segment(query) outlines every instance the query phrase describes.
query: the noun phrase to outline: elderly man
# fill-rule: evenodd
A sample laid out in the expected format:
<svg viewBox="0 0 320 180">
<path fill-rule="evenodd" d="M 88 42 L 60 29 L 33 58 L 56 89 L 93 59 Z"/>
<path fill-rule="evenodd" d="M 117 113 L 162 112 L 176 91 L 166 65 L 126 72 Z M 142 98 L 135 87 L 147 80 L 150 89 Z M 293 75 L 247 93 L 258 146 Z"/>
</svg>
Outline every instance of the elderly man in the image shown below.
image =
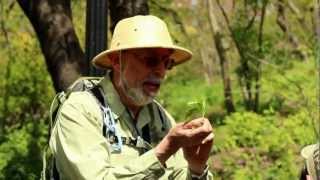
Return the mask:
<svg viewBox="0 0 320 180">
<path fill-rule="evenodd" d="M 190 59 L 192 55 L 189 50 L 173 45 L 172 41 L 165 23 L 155 16 L 136 16 L 120 21 L 115 28 L 110 49 L 101 53 L 94 58 L 93 62 L 96 67 L 105 68 L 110 70 L 98 85 L 103 93 L 103 103 L 96 98 L 91 91 L 73 92 L 63 104 L 58 113 L 56 122 L 50 140 L 50 147 L 54 153 L 56 170 L 60 179 L 149 179 L 212 179 L 212 175 L 208 170 L 207 162 L 213 141 L 212 127 L 206 118 L 199 118 L 183 123 L 176 124 L 172 118 L 161 105 L 154 100 L 168 69 Z"/>
</svg>

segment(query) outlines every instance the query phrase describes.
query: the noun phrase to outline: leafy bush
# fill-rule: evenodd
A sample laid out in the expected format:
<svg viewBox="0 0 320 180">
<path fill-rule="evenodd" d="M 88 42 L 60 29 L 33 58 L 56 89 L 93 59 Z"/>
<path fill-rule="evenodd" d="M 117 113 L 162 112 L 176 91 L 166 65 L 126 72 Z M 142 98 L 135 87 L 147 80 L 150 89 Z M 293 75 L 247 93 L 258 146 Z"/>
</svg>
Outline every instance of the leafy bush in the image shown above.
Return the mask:
<svg viewBox="0 0 320 180">
<path fill-rule="evenodd" d="M 11 129 L 7 131 L 9 132 L 4 138 L 4 142 L 0 144 L 0 179 L 8 179 L 17 180 L 24 179 L 31 180 L 40 178 L 40 171 L 42 168 L 42 151 L 47 141 L 46 137 L 47 135 L 47 126 L 42 120 L 38 123 L 34 123 L 30 120 L 20 129 Z"/>
<path fill-rule="evenodd" d="M 54 92 L 50 77 L 45 66 L 45 62 L 40 50 L 39 44 L 34 34 L 31 29 L 30 24 L 17 4 L 9 11 L 2 12 L 1 15 L 5 15 L 6 21 L 2 28 L 3 28 L 8 31 L 10 43 L 8 44 L 1 29 L 0 44 L 2 48 L 0 51 L 1 58 L 0 63 L 0 123 L 0 179 L 39 179 L 42 166 L 42 150 L 46 141 L 48 128 L 47 123 L 48 109 L 52 98 L 55 92 Z M 9 5 L 5 3 L 4 8 Z"/>
<path fill-rule="evenodd" d="M 214 163 L 221 164 L 220 168 L 212 170 L 217 171 L 218 177 L 229 179 L 296 179 L 302 166 L 302 160 L 299 156 L 300 149 L 305 145 L 312 143 L 316 141 L 312 127 L 310 116 L 304 110 L 286 118 L 282 118 L 277 116 L 262 116 L 251 112 L 235 113 L 225 119 L 225 126 L 221 126 L 216 129 L 216 136 L 212 166 L 215 167 Z M 218 159 L 218 162 L 214 161 Z"/>
</svg>

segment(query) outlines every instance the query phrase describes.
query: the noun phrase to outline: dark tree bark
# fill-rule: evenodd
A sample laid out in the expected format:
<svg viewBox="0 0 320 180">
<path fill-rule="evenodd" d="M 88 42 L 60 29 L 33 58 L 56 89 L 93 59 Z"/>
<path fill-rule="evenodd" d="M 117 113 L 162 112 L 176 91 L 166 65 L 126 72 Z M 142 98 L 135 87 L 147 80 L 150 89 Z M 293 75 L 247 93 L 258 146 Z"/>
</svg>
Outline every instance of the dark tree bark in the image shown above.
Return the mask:
<svg viewBox="0 0 320 180">
<path fill-rule="evenodd" d="M 210 25 L 213 36 L 214 44 L 217 50 L 220 62 L 222 81 L 223 79 L 224 91 L 224 102 L 228 113 L 236 112 L 235 111 L 235 107 L 233 101 L 232 90 L 229 69 L 229 60 L 232 59 L 233 54 L 238 54 L 237 50 L 233 42 L 232 43 L 231 33 L 227 28 L 223 27 L 222 23 L 218 22 L 216 17 L 217 11 L 214 11 L 219 8 L 214 8 L 214 1 L 212 0 L 207 0 L 207 4 L 206 2 L 208 8 Z M 227 19 L 228 18 L 225 18 L 226 24 L 228 24 Z M 228 47 L 226 46 L 228 43 Z"/>
<path fill-rule="evenodd" d="M 238 54 L 239 55 L 240 67 L 239 83 L 241 88 L 241 92 L 247 109 L 250 110 L 252 109 L 252 102 L 253 104 L 252 97 L 251 89 L 252 87 L 252 83 L 250 79 L 250 72 L 249 63 L 247 59 L 245 57 L 244 53 L 241 49 L 241 47 L 240 43 L 242 43 L 235 40 L 235 35 L 232 28 L 231 29 L 231 24 L 225 11 L 220 2 L 220 0 L 216 0 L 212 2 L 215 2 L 217 7 L 216 9 L 221 12 L 222 16 L 222 17 L 226 23 L 226 30 L 229 31 L 230 37 L 235 47 L 236 54 Z M 244 2 L 244 8 L 248 11 L 249 11 L 248 6 L 248 1 L 246 0 Z M 250 21 L 247 27 L 248 28 L 250 28 Z"/>
<path fill-rule="evenodd" d="M 110 12 L 111 21 L 110 28 L 111 32 L 113 32 L 116 24 L 119 21 L 124 18 L 130 17 L 136 15 L 145 15 L 149 14 L 148 0 L 110 0 L 109 6 Z"/>
<path fill-rule="evenodd" d="M 256 65 L 257 67 L 257 71 L 255 77 L 255 93 L 253 109 L 256 112 L 258 112 L 259 108 L 260 96 L 260 85 L 261 67 L 261 63 L 259 60 Z M 264 1 L 261 12 L 259 28 L 258 40 L 258 44 L 260 56 L 264 56 L 262 55 L 263 53 L 263 30 L 265 18 L 266 10 L 267 4 L 268 6 L 268 1 Z M 262 58 L 264 57 L 259 57 Z"/>
<path fill-rule="evenodd" d="M 277 4 L 278 5 L 277 8 L 278 13 L 277 16 L 277 23 L 283 32 L 287 35 L 289 40 L 293 45 L 295 47 L 299 46 L 298 45 L 298 41 L 296 37 L 291 33 L 289 27 L 288 28 L 288 23 L 287 18 L 285 12 L 286 8 L 285 7 L 285 2 L 283 0 L 279 0 Z"/>
<path fill-rule="evenodd" d="M 52 78 L 55 90 L 58 91 L 64 90 L 81 75 L 88 75 L 89 69 L 89 65 L 85 58 L 85 55 L 80 46 L 79 41 L 75 33 L 74 26 L 72 21 L 71 2 L 70 0 L 35 0 L 31 1 L 27 0 L 16 0 L 30 21 L 35 31 L 40 43 L 42 52 L 45 58 L 48 70 Z M 111 14 L 111 27 L 112 33 L 116 23 L 123 18 L 139 14 L 148 14 L 149 10 L 147 0 L 110 0 L 109 6 Z"/>
<path fill-rule="evenodd" d="M 229 113 L 235 112 L 235 107 L 233 101 L 231 83 L 229 71 L 229 65 L 226 51 L 227 51 L 225 47 L 223 47 L 223 36 L 220 35 L 222 34 L 217 33 L 214 38 L 215 44 L 216 47 L 219 54 L 221 71 L 222 80 L 223 80 L 224 89 L 225 105 L 228 112 Z"/>
<path fill-rule="evenodd" d="M 277 21 L 276 21 L 280 28 L 286 36 L 287 37 L 290 44 L 292 45 L 293 51 L 299 57 L 304 60 L 307 58 L 307 55 L 299 49 L 299 43 L 300 45 L 298 38 L 293 34 L 291 30 L 287 19 L 286 12 L 287 5 L 285 1 L 283 0 L 279 0 L 277 3 Z M 301 24 L 305 27 L 308 27 L 303 23 Z M 293 6 L 292 4 L 291 2 L 291 6 Z M 293 12 L 295 12 L 294 10 Z"/>
<path fill-rule="evenodd" d="M 30 21 L 35 31 L 40 43 L 42 51 L 46 61 L 47 67 L 53 81 L 54 87 L 56 91 L 64 90 L 75 80 L 80 76 L 88 73 L 88 65 L 85 59 L 84 53 L 81 48 L 77 37 L 75 33 L 72 21 L 72 15 L 70 1 L 66 0 L 35 0 L 31 1 L 27 0 L 16 0 Z"/>
</svg>

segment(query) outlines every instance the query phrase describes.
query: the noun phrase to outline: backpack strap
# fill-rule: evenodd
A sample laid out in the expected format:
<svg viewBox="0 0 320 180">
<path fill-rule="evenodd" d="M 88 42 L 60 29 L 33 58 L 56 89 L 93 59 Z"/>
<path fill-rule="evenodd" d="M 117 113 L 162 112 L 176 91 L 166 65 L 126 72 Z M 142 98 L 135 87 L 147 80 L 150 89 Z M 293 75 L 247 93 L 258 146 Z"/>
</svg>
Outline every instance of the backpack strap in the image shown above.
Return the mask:
<svg viewBox="0 0 320 180">
<path fill-rule="evenodd" d="M 89 90 L 94 96 L 98 101 L 100 103 L 98 103 L 100 107 L 102 113 L 103 121 L 103 136 L 107 138 L 110 142 L 110 140 L 114 142 L 116 143 L 111 143 L 113 153 L 114 152 L 120 153 L 122 148 L 122 140 L 120 135 L 116 127 L 116 125 L 114 117 L 112 112 L 105 98 L 104 97 L 104 92 L 102 87 L 98 84 L 91 89 Z"/>
<path fill-rule="evenodd" d="M 142 129 L 142 138 L 149 143 L 151 143 L 150 133 L 149 124 L 146 124 Z"/>
<path fill-rule="evenodd" d="M 164 131 L 165 131 L 166 127 L 166 124 L 162 113 L 163 113 L 161 109 L 160 110 L 160 106 L 156 104 L 160 118 L 162 125 L 162 126 L 161 130 Z"/>
<path fill-rule="evenodd" d="M 106 105 L 103 95 L 102 88 L 100 85 L 96 85 L 98 86 L 95 86 L 91 89 L 90 90 L 91 92 L 96 98 L 103 107 L 107 106 Z M 106 137 L 106 125 L 107 124 L 103 123 L 103 136 Z"/>
<path fill-rule="evenodd" d="M 106 106 L 105 100 L 104 100 L 102 87 L 99 85 L 94 86 L 91 90 L 90 88 L 90 90 L 92 93 L 97 99 L 102 106 Z"/>
<path fill-rule="evenodd" d="M 146 124 L 142 129 L 142 138 L 149 143 L 151 143 L 150 131 L 149 124 Z M 150 104 L 146 107 L 148 107 L 149 115 L 150 113 L 151 122 L 154 122 L 154 118 L 155 118 L 152 104 Z"/>
<path fill-rule="evenodd" d="M 56 163 L 54 158 L 52 173 L 53 180 L 60 180 L 60 176 L 58 171 L 57 168 Z"/>
</svg>

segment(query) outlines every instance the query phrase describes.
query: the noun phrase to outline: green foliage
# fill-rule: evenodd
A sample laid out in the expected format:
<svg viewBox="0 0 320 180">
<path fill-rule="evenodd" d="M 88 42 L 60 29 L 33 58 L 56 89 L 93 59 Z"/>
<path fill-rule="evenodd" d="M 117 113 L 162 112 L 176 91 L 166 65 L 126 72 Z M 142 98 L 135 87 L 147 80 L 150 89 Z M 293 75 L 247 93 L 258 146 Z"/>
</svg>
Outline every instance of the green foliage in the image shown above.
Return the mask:
<svg viewBox="0 0 320 180">
<path fill-rule="evenodd" d="M 80 44 L 83 50 L 85 47 L 85 31 L 86 25 L 85 27 L 86 21 L 86 1 L 80 0 L 71 0 L 71 5 L 73 16 L 72 15 L 73 19 L 72 20 L 74 24 L 76 34 L 79 40 Z"/>
<path fill-rule="evenodd" d="M 40 49 L 39 44 L 26 17 L 16 3 L 10 8 L 7 2 L 3 4 L 5 11 L 0 11 L 6 19 L 0 32 L 0 53 L 1 57 L 0 64 L 0 123 L 0 179 L 39 179 L 42 166 L 42 150 L 46 141 L 48 128 L 47 121 L 48 108 L 51 100 L 55 92 L 54 91 L 51 80 L 46 68 L 45 62 Z M 8 38 L 4 36 L 7 32 Z"/>
<path fill-rule="evenodd" d="M 201 117 L 204 117 L 206 113 L 206 100 L 202 99 L 202 101 L 201 102 L 197 101 L 189 102 L 188 105 L 189 106 L 191 107 L 190 111 L 196 111 L 201 112 Z"/>
<path fill-rule="evenodd" d="M 42 120 L 38 123 L 33 123 L 32 120 L 28 120 L 28 122 L 21 129 L 13 128 L 7 131 L 9 132 L 4 138 L 4 142 L 0 144 L 0 179 L 10 179 L 14 180 L 25 179 L 31 180 L 40 178 L 40 171 L 42 168 L 42 150 L 44 146 L 47 141 L 46 137 L 47 133 L 47 126 Z"/>
<path fill-rule="evenodd" d="M 261 107 L 257 114 L 245 110 L 242 99 L 241 89 L 237 83 L 238 75 L 232 71 L 233 94 L 237 112 L 228 116 L 223 108 L 223 85 L 220 77 L 218 65 L 214 67 L 214 82 L 210 84 L 204 82 L 203 73 L 203 67 L 200 59 L 199 44 L 205 45 L 207 51 L 211 51 L 212 37 L 207 31 L 207 15 L 200 11 L 194 14 L 190 8 L 175 8 L 172 0 L 153 0 L 149 2 L 151 13 L 162 18 L 167 22 L 176 42 L 181 45 L 193 48 L 195 57 L 192 61 L 171 70 L 161 90 L 158 100 L 164 105 L 177 121 L 186 121 L 196 117 L 206 116 L 214 125 L 215 141 L 213 146 L 211 166 L 216 179 L 236 179 L 240 180 L 255 179 L 296 179 L 303 162 L 299 154 L 301 147 L 316 142 L 317 120 L 316 73 L 314 58 L 308 47 L 313 47 L 312 33 L 300 26 L 298 18 L 292 15 L 287 16 L 293 31 L 301 41 L 300 47 L 309 57 L 303 61 L 293 53 L 288 45 L 286 37 L 275 24 L 276 13 L 269 9 L 265 22 L 262 47 L 258 48 L 259 20 L 259 15 L 251 28 L 247 29 L 249 18 L 252 12 L 241 9 L 235 9 L 235 18 L 230 20 L 235 39 L 239 43 L 241 52 L 250 69 L 249 78 L 253 79 L 257 72 L 257 64 L 263 61 L 260 82 L 261 87 L 260 91 Z M 39 179 L 40 171 L 42 167 L 41 157 L 47 134 L 47 116 L 50 102 L 55 93 L 38 43 L 29 22 L 16 4 L 10 10 L 8 2 L 4 2 L 4 10 L 0 12 L 6 20 L 4 26 L 9 36 L 9 44 L 5 38 L 3 30 L 0 31 L 0 122 L 5 125 L 4 133 L 0 135 L 0 179 Z M 85 1 L 72 1 L 73 19 L 82 47 L 84 47 L 84 25 Z M 263 0 L 250 0 L 248 9 L 261 9 Z M 307 12 L 311 1 L 304 0 L 294 1 L 301 9 Z M 199 35 L 204 35 L 200 43 L 195 43 Z M 195 22 L 197 18 L 201 18 L 203 27 Z M 186 29 L 192 31 L 192 37 L 186 33 Z M 306 24 L 311 20 L 306 19 Z M 235 64 L 240 62 L 231 62 Z"/>
<path fill-rule="evenodd" d="M 251 112 L 239 113 L 235 113 L 225 119 L 225 125 L 216 129 L 215 152 L 220 158 L 224 171 L 218 172 L 219 176 L 223 179 L 294 179 L 299 175 L 299 170 L 302 166 L 302 158 L 296 158 L 299 154 L 299 150 L 305 145 L 315 142 L 314 134 L 312 130 L 311 120 L 307 113 L 303 111 L 284 119 L 276 116 L 262 116 Z"/>
<path fill-rule="evenodd" d="M 317 104 L 316 91 L 317 87 L 316 80 L 316 71 L 313 59 L 309 59 L 308 63 L 298 62 L 294 61 L 290 62 L 290 69 L 288 66 L 288 70 L 279 69 L 272 66 L 266 66 L 262 76 L 261 85 L 262 83 L 261 89 L 262 109 L 272 109 L 278 113 L 280 113 L 285 116 L 285 115 L 293 113 L 300 109 L 303 110 L 308 110 L 314 119 L 317 111 Z"/>
<path fill-rule="evenodd" d="M 176 11 L 172 4 L 173 0 L 150 0 L 148 4 L 149 4 L 150 10 L 150 14 L 152 14 L 156 15 L 162 19 L 167 23 L 169 31 L 171 34 L 175 43 L 181 45 L 188 45 L 187 36 L 183 21 L 181 17 L 181 10 L 182 12 L 181 8 L 180 11 Z"/>
<path fill-rule="evenodd" d="M 49 76 L 47 74 L 43 60 L 39 56 L 39 52 L 37 44 L 35 39 L 31 39 L 30 35 L 26 34 L 28 39 L 24 42 L 18 41 L 13 41 L 12 45 L 12 49 L 19 49 L 24 47 L 21 52 L 16 52 L 14 56 L 10 59 L 7 65 L 8 76 L 4 80 L 6 81 L 4 92 L 5 90 L 7 101 L 3 103 L 7 103 L 7 108 L 4 113 L 7 119 L 11 119 L 6 123 L 11 124 L 19 123 L 20 118 L 24 119 L 29 116 L 41 116 L 45 113 L 47 106 L 51 100 L 47 98 L 53 96 L 54 91 L 53 91 Z"/>
<path fill-rule="evenodd" d="M 195 116 L 201 117 L 203 114 L 210 115 L 203 112 L 205 111 L 209 113 L 212 109 L 208 108 L 219 105 L 223 100 L 221 95 L 222 91 L 221 84 L 217 84 L 214 86 L 205 85 L 202 80 L 189 78 L 191 79 L 185 81 L 181 80 L 181 81 L 174 79 L 172 83 L 170 79 L 163 85 L 166 87 L 161 90 L 160 95 L 158 99 L 166 108 L 170 109 L 170 112 L 177 121 L 183 121 L 190 120 L 191 117 L 197 117 Z M 193 102 L 197 102 L 202 104 L 206 104 L 206 110 L 203 111 L 202 107 L 191 107 L 187 105 Z M 196 92 L 202 92 L 200 93 L 194 93 Z M 178 78 L 180 77 L 174 76 Z"/>
</svg>

